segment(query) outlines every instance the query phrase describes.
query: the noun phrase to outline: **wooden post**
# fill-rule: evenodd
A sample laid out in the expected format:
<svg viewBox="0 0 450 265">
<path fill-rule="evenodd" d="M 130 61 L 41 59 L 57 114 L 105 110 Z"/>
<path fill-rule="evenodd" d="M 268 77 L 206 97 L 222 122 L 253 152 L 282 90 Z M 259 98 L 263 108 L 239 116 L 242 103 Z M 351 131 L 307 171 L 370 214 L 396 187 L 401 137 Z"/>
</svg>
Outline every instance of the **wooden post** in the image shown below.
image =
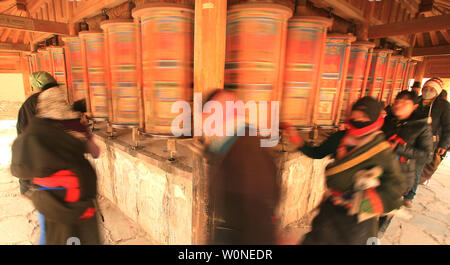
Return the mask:
<svg viewBox="0 0 450 265">
<path fill-rule="evenodd" d="M 87 114 L 86 112 L 87 117 L 92 117 L 92 110 L 91 105 L 90 90 L 89 86 L 90 86 L 88 71 L 87 58 L 87 52 L 86 41 L 82 38 L 80 38 L 81 46 L 82 63 L 83 67 L 83 80 L 85 88 L 86 108 Z"/>
<path fill-rule="evenodd" d="M 417 63 L 416 70 L 414 77 L 414 80 L 417 81 L 422 82 L 422 81 L 424 77 L 425 72 L 427 65 L 427 61 L 425 57 L 423 60 L 424 61 L 420 61 Z"/>
<path fill-rule="evenodd" d="M 213 91 L 217 89 L 223 89 L 224 84 L 226 34 L 227 0 L 218 0 L 214 1 L 206 0 L 195 0 L 195 7 L 194 44 L 194 92 L 201 92 L 203 100 Z M 210 211 L 209 192 L 209 167 L 207 161 L 202 152 L 194 152 L 193 159 L 193 176 L 192 185 L 193 189 L 192 210 L 192 244 L 206 244 L 210 242 L 212 231 L 212 215 Z M 194 145 L 198 145 L 198 141 L 194 141 Z M 200 149 L 194 146 L 194 149 L 198 150 Z"/>
<path fill-rule="evenodd" d="M 194 92 L 201 92 L 203 100 L 213 91 L 217 89 L 223 89 L 224 85 L 225 56 L 226 36 L 227 0 L 221 0 L 212 1 L 208 0 L 195 0 L 194 53 Z"/>
<path fill-rule="evenodd" d="M 22 73 L 23 82 L 24 86 L 25 96 L 27 98 L 32 94 L 32 90 L 31 90 L 29 78 L 30 74 L 30 68 L 29 61 L 30 59 L 28 55 L 24 55 L 23 52 L 20 56 L 21 67 Z"/>
<path fill-rule="evenodd" d="M 356 26 L 358 27 L 357 32 L 357 40 L 360 41 L 369 41 L 368 34 L 370 23 L 370 21 L 373 15 L 375 3 L 375 1 L 371 1 L 367 3 L 368 5 L 366 16 L 364 22 Z"/>
</svg>

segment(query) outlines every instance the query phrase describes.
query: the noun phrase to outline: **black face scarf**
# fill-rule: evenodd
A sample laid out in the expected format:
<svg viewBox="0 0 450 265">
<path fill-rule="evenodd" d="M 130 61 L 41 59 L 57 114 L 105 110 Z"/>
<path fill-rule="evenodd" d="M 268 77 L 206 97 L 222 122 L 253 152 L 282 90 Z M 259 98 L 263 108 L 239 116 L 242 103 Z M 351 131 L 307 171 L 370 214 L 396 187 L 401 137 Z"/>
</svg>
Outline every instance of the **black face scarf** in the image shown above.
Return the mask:
<svg viewBox="0 0 450 265">
<path fill-rule="evenodd" d="M 352 119 L 351 121 L 350 119 L 350 124 L 354 126 L 354 127 L 359 129 L 368 126 L 374 122 L 370 121 L 364 122 L 360 121 L 356 121 Z"/>
</svg>

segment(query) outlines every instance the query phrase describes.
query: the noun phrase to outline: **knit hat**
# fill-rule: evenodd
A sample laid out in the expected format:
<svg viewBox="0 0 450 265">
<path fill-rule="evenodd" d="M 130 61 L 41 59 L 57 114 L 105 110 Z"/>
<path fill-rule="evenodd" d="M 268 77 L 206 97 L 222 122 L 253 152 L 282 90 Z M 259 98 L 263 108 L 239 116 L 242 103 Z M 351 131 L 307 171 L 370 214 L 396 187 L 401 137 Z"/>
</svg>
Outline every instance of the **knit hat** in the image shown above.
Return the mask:
<svg viewBox="0 0 450 265">
<path fill-rule="evenodd" d="M 352 111 L 356 110 L 364 112 L 369 118 L 372 123 L 376 121 L 380 115 L 382 108 L 381 104 L 376 100 L 369 96 L 365 96 L 367 97 L 360 98 L 357 102 L 356 101 L 352 107 Z"/>
<path fill-rule="evenodd" d="M 41 71 L 37 72 L 35 72 L 30 75 L 30 83 L 33 88 L 38 89 L 44 90 L 52 86 L 57 86 L 57 82 L 54 77 L 47 72 Z"/>
<path fill-rule="evenodd" d="M 435 89 L 438 95 L 442 92 L 444 84 L 442 80 L 439 78 L 432 78 L 425 82 L 424 86 L 422 87 L 429 86 Z"/>
</svg>

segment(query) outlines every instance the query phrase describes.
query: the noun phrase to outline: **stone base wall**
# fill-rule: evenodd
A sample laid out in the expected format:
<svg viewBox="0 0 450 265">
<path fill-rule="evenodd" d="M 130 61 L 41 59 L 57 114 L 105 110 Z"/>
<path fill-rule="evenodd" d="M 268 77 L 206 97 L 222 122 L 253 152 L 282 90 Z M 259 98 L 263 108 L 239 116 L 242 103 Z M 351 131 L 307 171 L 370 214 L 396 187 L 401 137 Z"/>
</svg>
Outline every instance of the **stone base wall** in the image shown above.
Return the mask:
<svg viewBox="0 0 450 265">
<path fill-rule="evenodd" d="M 102 151 L 101 157 L 92 161 L 97 171 L 98 179 L 98 193 L 112 202 L 126 215 L 137 223 L 159 244 L 191 244 L 192 188 L 192 173 L 176 169 L 169 173 L 157 166 L 160 161 L 141 154 L 128 152 L 126 146 L 101 137 L 96 136 L 95 139 Z"/>
<path fill-rule="evenodd" d="M 101 158 L 92 161 L 96 168 L 98 176 L 98 189 L 100 194 L 110 200 L 126 215 L 137 223 L 151 236 L 153 241 L 159 244 L 192 244 L 192 169 L 188 165 L 183 169 L 175 167 L 164 159 L 158 159 L 158 155 L 150 155 L 130 150 L 128 144 L 96 135 L 95 138 L 102 150 Z M 275 156 L 279 167 L 279 176 L 281 180 L 281 201 L 276 213 L 280 219 L 281 228 L 297 222 L 307 215 L 318 206 L 322 199 L 325 186 L 324 171 L 326 164 L 330 162 L 328 158 L 317 160 L 311 159 L 300 153 L 289 153 L 277 152 Z"/>
</svg>

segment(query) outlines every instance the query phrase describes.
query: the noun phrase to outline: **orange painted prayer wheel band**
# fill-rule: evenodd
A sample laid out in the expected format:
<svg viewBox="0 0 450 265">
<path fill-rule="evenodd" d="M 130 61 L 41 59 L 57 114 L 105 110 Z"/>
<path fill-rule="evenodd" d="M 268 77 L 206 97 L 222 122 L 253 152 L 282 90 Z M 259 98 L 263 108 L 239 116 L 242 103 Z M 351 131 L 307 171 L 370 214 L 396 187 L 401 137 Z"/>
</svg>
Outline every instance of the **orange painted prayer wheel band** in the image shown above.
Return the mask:
<svg viewBox="0 0 450 265">
<path fill-rule="evenodd" d="M 375 49 L 373 53 L 371 68 L 368 80 L 368 84 L 364 94 L 364 96 L 370 96 L 376 98 L 374 99 L 379 99 L 381 95 L 386 73 L 388 61 L 388 57 L 394 51 L 386 49 Z"/>
<path fill-rule="evenodd" d="M 394 84 L 395 75 L 397 74 L 398 67 L 398 62 L 401 56 L 396 55 L 398 56 L 391 56 L 391 57 L 388 68 L 387 69 L 386 78 L 382 91 L 380 98 L 380 100 L 382 103 L 383 101 L 386 106 L 390 104 L 390 100 L 392 95 Z"/>
<path fill-rule="evenodd" d="M 139 110 L 140 98 L 138 86 L 138 55 L 136 52 L 137 42 L 137 38 L 139 31 L 139 26 L 130 20 L 109 20 L 101 23 L 101 27 L 104 31 L 105 37 L 105 43 L 107 62 L 108 63 L 110 80 L 107 80 L 108 86 L 108 94 L 110 94 L 109 109 L 109 119 L 112 125 L 138 127 L 139 125 Z"/>
<path fill-rule="evenodd" d="M 67 63 L 68 80 L 69 102 L 72 103 L 79 100 L 86 98 L 86 89 L 84 81 L 84 67 L 82 61 L 81 45 L 81 41 L 79 37 L 64 37 L 63 40 L 66 45 L 65 51 Z"/>
<path fill-rule="evenodd" d="M 227 32 L 226 45 L 225 80 L 224 88 L 236 91 L 237 97 L 245 103 L 253 100 L 258 108 L 258 118 L 259 116 L 259 102 L 267 102 L 267 128 L 269 128 L 271 115 L 270 111 L 271 105 L 271 101 L 280 101 L 283 81 L 287 26 L 287 20 L 292 16 L 292 11 L 285 6 L 272 4 L 242 4 L 233 6 L 228 10 L 227 19 Z M 265 124 L 253 125 L 258 127 L 261 132 L 265 131 Z M 256 121 L 251 121 L 247 118 L 247 122 L 258 122 Z"/>
<path fill-rule="evenodd" d="M 145 121 L 144 132 L 157 135 L 172 135 L 172 122 L 180 113 L 172 113 L 172 107 L 175 102 L 180 101 L 184 101 L 191 104 L 193 93 L 193 41 L 194 19 L 194 10 L 185 6 L 174 4 L 149 4 L 140 9 L 133 11 L 133 16 L 141 22 L 142 54 L 142 67 L 145 74 L 142 76 L 143 84 L 143 93 Z"/>
<path fill-rule="evenodd" d="M 50 54 L 49 50 L 45 49 L 38 49 L 38 55 L 40 59 L 41 66 L 41 70 L 47 72 L 52 75 L 53 75 L 53 71 L 52 66 Z"/>
<path fill-rule="evenodd" d="M 85 66 L 84 65 L 85 73 L 85 85 L 87 88 L 88 97 L 86 97 L 87 101 L 86 103 L 90 118 L 97 119 L 108 119 L 108 113 L 107 80 L 105 53 L 105 38 L 103 33 L 99 32 L 80 32 L 79 36 L 82 42 L 82 54 Z"/>
<path fill-rule="evenodd" d="M 59 87 L 63 88 L 66 94 L 66 99 L 68 99 L 67 88 L 66 64 L 65 56 L 63 47 L 50 47 L 47 49 L 49 49 L 53 66 L 54 74 L 54 76 L 56 80 Z"/>
<path fill-rule="evenodd" d="M 374 43 L 361 41 L 351 43 L 351 50 L 348 69 L 347 73 L 345 90 L 343 99 L 342 103 L 341 116 L 340 122 L 344 122 L 346 118 L 349 114 L 352 106 L 361 96 L 361 92 L 363 87 L 367 64 L 371 64 L 370 51 L 375 45 Z"/>
<path fill-rule="evenodd" d="M 315 115 L 316 119 L 315 123 L 320 126 L 332 126 L 337 125 L 340 118 L 340 111 L 342 108 L 342 102 L 350 55 L 351 42 L 355 40 L 354 36 L 346 34 L 338 34 L 335 33 L 327 35 L 326 46 L 322 68 L 322 77 L 320 83 L 318 108 L 316 109 L 317 113 Z"/>
<path fill-rule="evenodd" d="M 288 25 L 285 77 L 281 115 L 281 120 L 288 122 L 296 126 L 309 127 L 313 126 L 313 113 L 315 109 L 315 102 L 321 76 L 321 68 L 326 42 L 326 35 L 327 27 L 331 26 L 332 20 L 321 17 L 296 17 L 289 20 Z"/>
</svg>

